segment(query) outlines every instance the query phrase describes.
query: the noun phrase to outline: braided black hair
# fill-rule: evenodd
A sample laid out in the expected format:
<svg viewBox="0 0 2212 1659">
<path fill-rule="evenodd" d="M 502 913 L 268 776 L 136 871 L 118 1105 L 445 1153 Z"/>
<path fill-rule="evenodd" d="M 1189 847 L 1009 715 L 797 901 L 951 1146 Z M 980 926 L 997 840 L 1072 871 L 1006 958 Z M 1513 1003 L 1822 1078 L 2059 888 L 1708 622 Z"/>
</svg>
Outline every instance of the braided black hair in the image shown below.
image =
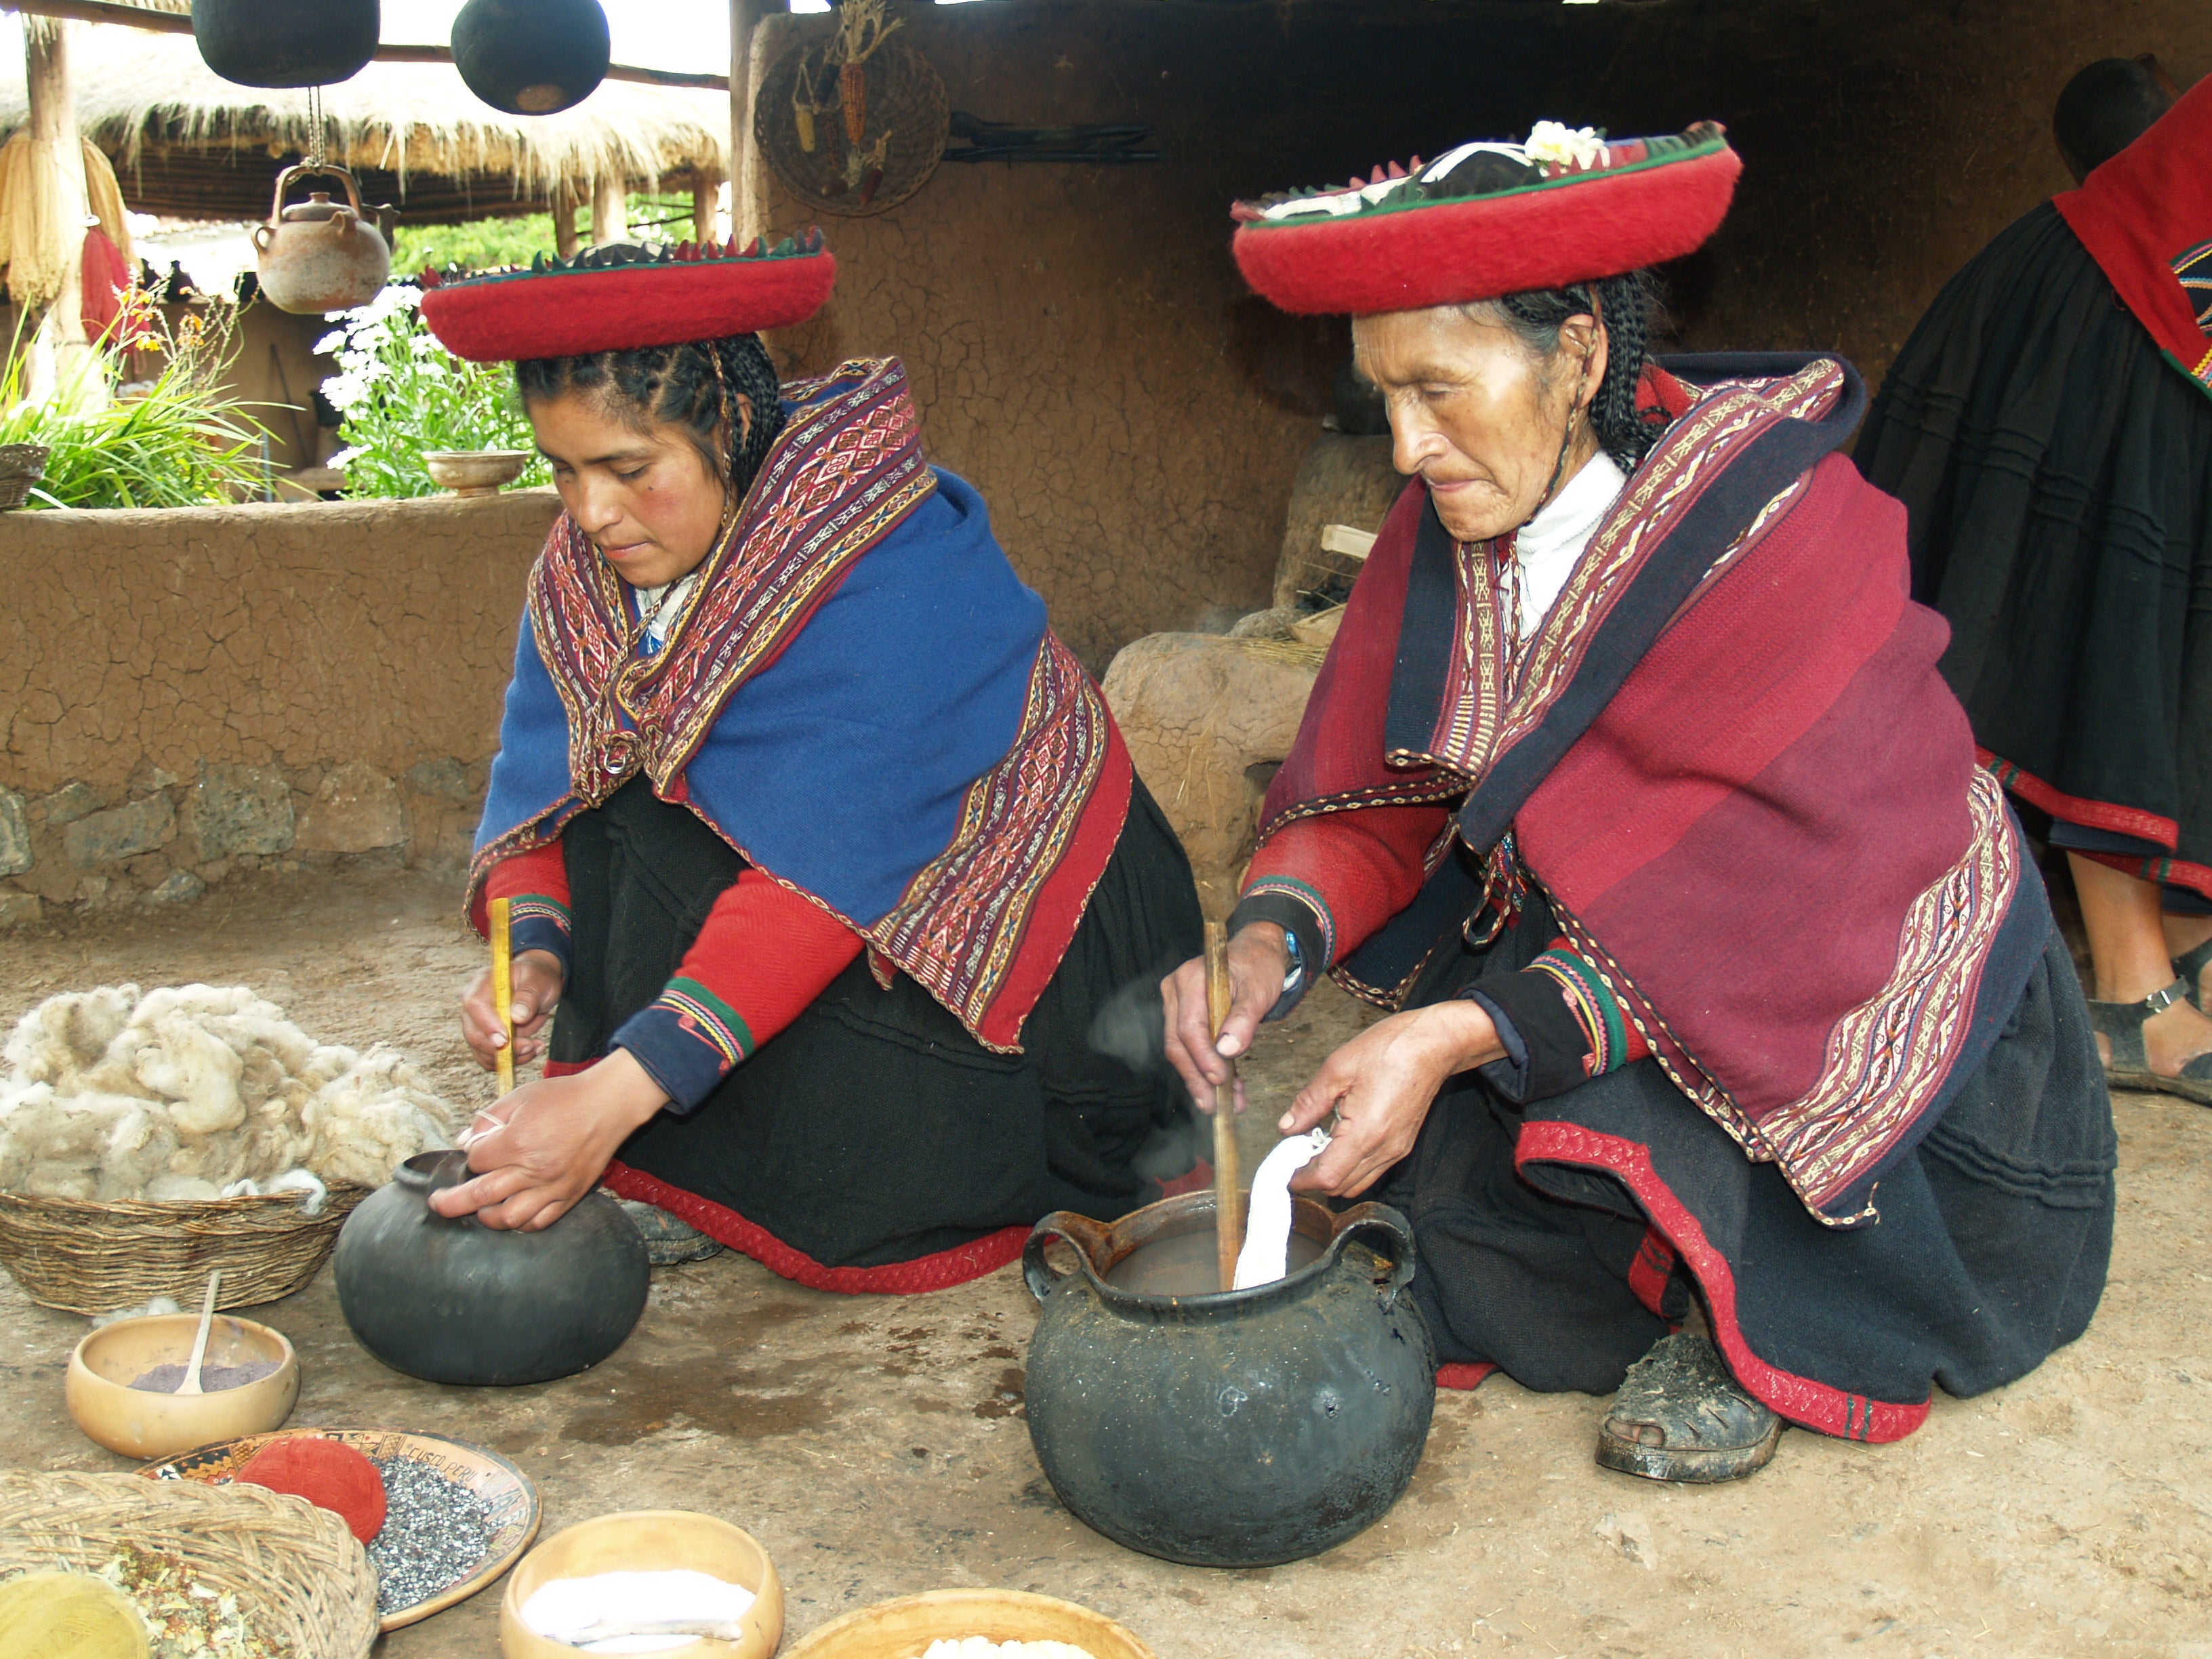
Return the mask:
<svg viewBox="0 0 2212 1659">
<path fill-rule="evenodd" d="M 1596 316 L 1605 327 L 1608 347 L 1607 365 L 1589 412 L 1600 444 L 1623 471 L 1631 472 L 1654 445 L 1669 421 L 1664 412 L 1654 407 L 1638 407 L 1638 397 L 1647 355 L 1652 312 L 1656 303 L 1657 284 L 1648 270 L 1637 271 L 1557 289 L 1529 290 L 1462 306 L 1462 310 L 1476 320 L 1508 327 L 1530 353 L 1547 365 L 1559 351 L 1561 326 L 1574 316 Z"/>
<path fill-rule="evenodd" d="M 683 426 L 712 476 L 723 479 L 735 499 L 742 501 L 785 422 L 779 376 L 757 334 L 745 334 L 682 344 L 518 362 L 515 368 L 517 386 L 526 404 L 578 392 L 589 395 L 629 428 L 642 433 L 659 422 Z M 752 417 L 741 437 L 736 400 L 740 393 L 749 399 Z M 726 440 L 720 440 L 726 410 L 729 425 Z"/>
</svg>

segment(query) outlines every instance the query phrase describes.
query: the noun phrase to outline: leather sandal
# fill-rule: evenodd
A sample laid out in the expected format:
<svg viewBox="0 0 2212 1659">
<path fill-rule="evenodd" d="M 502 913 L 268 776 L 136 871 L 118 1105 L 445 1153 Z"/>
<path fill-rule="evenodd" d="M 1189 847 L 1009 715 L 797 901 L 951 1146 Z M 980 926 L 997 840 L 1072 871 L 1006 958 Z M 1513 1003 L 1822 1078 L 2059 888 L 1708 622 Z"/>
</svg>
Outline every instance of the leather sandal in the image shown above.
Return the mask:
<svg viewBox="0 0 2212 1659">
<path fill-rule="evenodd" d="M 2212 939 L 2172 960 L 2175 972 L 2185 988 L 2185 994 L 2189 1002 L 2203 1010 L 2201 976 L 2207 965 L 2212 965 Z"/>
<path fill-rule="evenodd" d="M 619 1205 L 636 1225 L 647 1248 L 651 1267 L 673 1266 L 708 1259 L 722 1253 L 727 1247 L 673 1214 L 641 1200 L 623 1200 Z"/>
<path fill-rule="evenodd" d="M 2091 1000 L 2087 1004 L 2093 1028 L 2110 1041 L 2110 1057 L 2105 1066 L 2109 1088 L 2160 1091 L 2180 1096 L 2203 1104 L 2212 1105 L 2212 1052 L 2191 1058 L 2178 1076 L 2153 1072 L 2148 1064 L 2142 1029 L 2146 1020 L 2186 1000 L 2190 984 L 2185 978 L 2179 980 L 2138 1002 L 2112 1003 Z"/>
<path fill-rule="evenodd" d="M 1775 1412 L 1740 1387 L 1708 1336 L 1680 1331 L 1662 1339 L 1629 1370 L 1601 1428 L 1595 1456 L 1600 1466 L 1649 1479 L 1689 1483 L 1713 1483 L 1741 1478 L 1765 1466 L 1773 1457 L 1784 1422 Z"/>
</svg>

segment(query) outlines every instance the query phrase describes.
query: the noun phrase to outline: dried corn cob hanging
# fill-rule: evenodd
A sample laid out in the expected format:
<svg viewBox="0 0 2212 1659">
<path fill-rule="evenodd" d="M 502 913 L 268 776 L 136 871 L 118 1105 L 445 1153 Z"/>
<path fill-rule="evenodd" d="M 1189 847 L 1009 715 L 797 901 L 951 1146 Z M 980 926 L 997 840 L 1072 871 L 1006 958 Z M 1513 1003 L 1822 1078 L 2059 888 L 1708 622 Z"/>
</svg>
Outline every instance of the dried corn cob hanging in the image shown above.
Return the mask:
<svg viewBox="0 0 2212 1659">
<path fill-rule="evenodd" d="M 866 72 L 862 62 L 848 62 L 840 65 L 839 82 L 845 131 L 848 140 L 855 145 L 860 142 L 866 133 Z"/>
<path fill-rule="evenodd" d="M 849 143 L 858 145 L 866 131 L 866 101 L 865 62 L 892 32 L 902 26 L 903 19 L 885 20 L 887 0 L 846 0 L 839 13 L 838 30 L 830 50 L 830 58 L 839 65 L 839 87 L 845 133 Z"/>
</svg>

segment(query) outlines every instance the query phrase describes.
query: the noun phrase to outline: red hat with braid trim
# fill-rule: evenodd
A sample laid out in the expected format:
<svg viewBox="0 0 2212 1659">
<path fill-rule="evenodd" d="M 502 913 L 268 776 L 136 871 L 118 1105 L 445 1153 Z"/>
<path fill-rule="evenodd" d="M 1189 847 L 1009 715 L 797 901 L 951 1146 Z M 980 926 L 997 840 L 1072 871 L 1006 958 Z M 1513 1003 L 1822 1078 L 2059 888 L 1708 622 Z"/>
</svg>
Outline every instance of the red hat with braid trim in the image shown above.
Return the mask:
<svg viewBox="0 0 2212 1659">
<path fill-rule="evenodd" d="M 835 286 L 836 264 L 817 228 L 771 247 L 760 239 L 741 252 L 735 243 L 644 247 L 617 245 L 583 250 L 566 260 L 539 254 L 528 269 L 423 274 L 422 319 L 440 342 L 457 356 L 477 362 L 518 361 L 676 344 L 795 325 L 818 312 Z"/>
<path fill-rule="evenodd" d="M 1364 315 L 1462 303 L 1601 279 L 1686 255 L 1708 240 L 1724 218 L 1742 165 L 1717 124 L 1701 123 L 1676 136 L 1608 142 L 1593 131 L 1539 122 L 1525 143 L 1468 143 L 1430 163 L 1376 168 L 1369 181 L 1235 204 L 1234 257 L 1252 288 L 1289 313 Z"/>
</svg>

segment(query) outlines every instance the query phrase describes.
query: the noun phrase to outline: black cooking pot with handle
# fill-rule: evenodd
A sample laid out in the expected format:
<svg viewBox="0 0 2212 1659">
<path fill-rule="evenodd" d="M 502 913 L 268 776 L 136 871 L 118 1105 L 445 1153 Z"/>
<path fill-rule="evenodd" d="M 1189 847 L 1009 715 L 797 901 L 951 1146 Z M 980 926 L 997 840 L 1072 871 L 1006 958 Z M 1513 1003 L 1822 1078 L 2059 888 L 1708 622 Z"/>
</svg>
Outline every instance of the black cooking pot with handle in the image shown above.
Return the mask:
<svg viewBox="0 0 2212 1659">
<path fill-rule="evenodd" d="M 1430 1332 L 1405 1289 L 1414 1271 L 1411 1227 L 1396 1209 L 1369 1202 L 1335 1214 L 1310 1198 L 1295 1200 L 1293 1230 L 1322 1247 L 1319 1258 L 1267 1285 L 1176 1296 L 1121 1287 L 1109 1276 L 1146 1246 L 1214 1230 L 1214 1197 L 1209 1191 L 1168 1199 L 1108 1225 L 1061 1212 L 1039 1221 L 1024 1249 L 1024 1277 L 1042 1308 L 1028 1358 L 1025 1407 L 1036 1453 L 1060 1501 L 1093 1528 L 1133 1549 L 1184 1564 L 1229 1567 L 1267 1566 L 1311 1556 L 1352 1537 L 1385 1514 L 1409 1484 L 1425 1445 L 1434 1405 L 1437 1361 Z M 1073 1249 L 1073 1271 L 1058 1273 L 1050 1261 L 1055 1240 Z"/>
</svg>

